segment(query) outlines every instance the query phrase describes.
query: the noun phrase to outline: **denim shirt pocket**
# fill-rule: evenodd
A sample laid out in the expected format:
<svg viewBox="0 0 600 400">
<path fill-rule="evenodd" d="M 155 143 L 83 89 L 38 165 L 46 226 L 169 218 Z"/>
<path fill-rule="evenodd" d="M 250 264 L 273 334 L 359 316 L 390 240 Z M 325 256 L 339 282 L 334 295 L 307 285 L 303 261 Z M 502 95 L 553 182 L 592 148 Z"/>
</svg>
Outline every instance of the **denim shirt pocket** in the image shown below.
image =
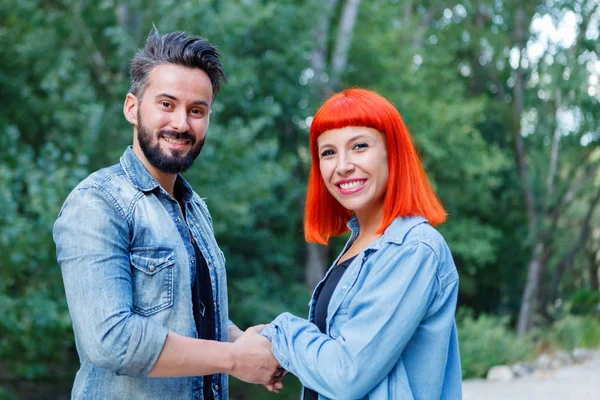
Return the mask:
<svg viewBox="0 0 600 400">
<path fill-rule="evenodd" d="M 173 305 L 173 268 L 175 264 L 173 250 L 165 247 L 139 247 L 131 249 L 130 256 L 130 261 L 132 273 L 132 289 L 133 311 L 141 315 L 148 316 L 170 307 Z"/>
</svg>

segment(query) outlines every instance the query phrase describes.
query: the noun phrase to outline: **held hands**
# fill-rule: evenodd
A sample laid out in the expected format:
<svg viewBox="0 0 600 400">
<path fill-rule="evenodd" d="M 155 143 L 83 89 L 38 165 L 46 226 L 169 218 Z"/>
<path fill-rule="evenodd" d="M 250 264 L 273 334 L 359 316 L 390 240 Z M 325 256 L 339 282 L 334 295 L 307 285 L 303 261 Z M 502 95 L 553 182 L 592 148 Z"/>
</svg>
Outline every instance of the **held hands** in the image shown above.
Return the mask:
<svg viewBox="0 0 600 400">
<path fill-rule="evenodd" d="M 273 356 L 271 342 L 266 338 L 259 335 L 265 325 L 258 325 L 247 329 L 233 344 L 235 357 L 235 364 L 231 372 L 231 375 L 245 382 L 263 384 L 268 390 L 277 392 L 281 389 L 282 385 L 279 381 L 285 372 L 279 367 L 279 363 Z"/>
</svg>

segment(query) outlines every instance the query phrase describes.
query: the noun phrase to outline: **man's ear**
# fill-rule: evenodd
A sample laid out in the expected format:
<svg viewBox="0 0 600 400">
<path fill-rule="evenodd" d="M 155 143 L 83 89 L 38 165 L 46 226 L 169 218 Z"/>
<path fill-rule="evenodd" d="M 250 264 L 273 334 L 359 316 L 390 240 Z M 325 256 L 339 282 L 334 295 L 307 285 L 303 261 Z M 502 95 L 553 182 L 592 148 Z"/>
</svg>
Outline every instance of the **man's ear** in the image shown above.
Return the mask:
<svg viewBox="0 0 600 400">
<path fill-rule="evenodd" d="M 138 123 L 137 117 L 138 115 L 139 100 L 134 94 L 128 93 L 124 102 L 123 110 L 125 118 L 133 125 L 137 127 Z"/>
</svg>

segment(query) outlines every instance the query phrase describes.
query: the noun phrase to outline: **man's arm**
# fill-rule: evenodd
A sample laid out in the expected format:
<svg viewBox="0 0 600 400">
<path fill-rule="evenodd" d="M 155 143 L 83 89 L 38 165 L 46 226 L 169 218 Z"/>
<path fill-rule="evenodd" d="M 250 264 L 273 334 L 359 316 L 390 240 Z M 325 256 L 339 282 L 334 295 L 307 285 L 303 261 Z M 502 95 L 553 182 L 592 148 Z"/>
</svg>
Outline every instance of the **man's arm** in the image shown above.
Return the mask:
<svg viewBox="0 0 600 400">
<path fill-rule="evenodd" d="M 272 354 L 270 341 L 258 334 L 260 328 L 249 328 L 245 334 L 241 334 L 236 343 L 225 343 L 191 338 L 179 335 L 171 331 L 168 336 L 159 358 L 148 375 L 152 377 L 197 376 L 219 373 L 227 373 L 245 382 L 267 384 L 271 381 L 276 369 L 279 365 Z"/>
<path fill-rule="evenodd" d="M 245 381 L 257 383 L 268 383 L 278 364 L 271 354 L 271 344 L 267 339 L 250 341 L 239 338 L 240 344 L 223 343 L 189 338 L 178 335 L 147 317 L 133 312 L 132 280 L 129 247 L 130 228 L 120 206 L 103 192 L 94 188 L 83 188 L 69 197 L 54 227 L 54 237 L 57 248 L 57 256 L 62 272 L 69 307 L 80 350 L 95 365 L 122 375 L 142 377 L 149 376 L 192 376 L 225 372 Z"/>
</svg>

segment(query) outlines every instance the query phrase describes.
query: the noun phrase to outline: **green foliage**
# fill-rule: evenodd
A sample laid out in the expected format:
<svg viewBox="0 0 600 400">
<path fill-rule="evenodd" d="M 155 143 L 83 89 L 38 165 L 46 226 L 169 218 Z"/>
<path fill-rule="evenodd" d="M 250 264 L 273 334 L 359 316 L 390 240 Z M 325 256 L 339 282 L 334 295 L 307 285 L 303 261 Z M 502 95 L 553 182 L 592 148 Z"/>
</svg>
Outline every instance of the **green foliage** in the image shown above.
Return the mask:
<svg viewBox="0 0 600 400">
<path fill-rule="evenodd" d="M 14 394 L 5 389 L 0 386 L 0 400 L 16 400 L 17 398 Z"/>
<path fill-rule="evenodd" d="M 283 310 L 305 317 L 311 289 L 304 285 L 305 244 L 302 233 L 302 208 L 307 170 L 307 121 L 324 99 L 315 96 L 315 77 L 310 60 L 314 47 L 314 31 L 323 1 L 276 2 L 261 0 L 227 1 L 76 1 L 6 0 L 0 3 L 0 97 L 5 100 L 0 112 L 0 248 L 0 358 L 11 376 L 27 380 L 57 379 L 66 368 L 53 368 L 58 363 L 76 365 L 70 322 L 52 242 L 52 225 L 66 195 L 88 172 L 115 163 L 132 136 L 121 110 L 128 83 L 128 62 L 154 23 L 161 32 L 183 30 L 206 37 L 219 47 L 229 79 L 216 98 L 205 148 L 195 166 L 185 176 L 211 209 L 215 232 L 227 259 L 231 317 L 242 327 L 267 322 Z M 440 230 L 451 247 L 461 278 L 459 302 L 481 313 L 514 314 L 519 308 L 531 243 L 520 179 L 514 157 L 515 114 L 513 106 L 514 70 L 511 66 L 516 0 L 467 2 L 412 1 L 412 9 L 393 0 L 362 1 L 341 88 L 359 85 L 377 90 L 396 104 L 413 136 L 427 172 L 450 217 Z M 537 209 L 548 211 L 583 173 L 576 173 L 584 154 L 598 146 L 599 95 L 588 92 L 599 48 L 592 31 L 568 48 L 551 43 L 539 59 L 524 64 L 526 84 L 523 136 L 530 168 L 528 179 L 537 196 Z M 515 338 L 505 318 L 464 313 L 458 318 L 464 376 L 482 376 L 490 365 L 525 358 L 533 349 L 532 338 Z M 595 185 L 587 184 L 554 225 L 547 212 L 538 223 L 552 238 L 548 266 L 569 250 L 579 233 Z M 598 301 L 597 287 L 586 291 L 582 270 L 593 269 L 579 258 L 572 273 L 565 274 L 559 288 L 566 305 L 560 312 L 589 315 Z M 549 341 L 568 347 L 594 342 L 597 320 L 565 315 L 554 327 Z M 558 124 L 556 91 L 562 92 L 562 111 L 571 112 L 576 122 L 562 132 L 554 193 L 545 196 L 553 133 Z M 583 17 L 588 10 L 581 1 L 537 2 L 526 7 L 527 18 L 546 13 L 556 22 L 570 10 Z M 232 398 L 272 398 L 265 390 L 234 382 Z M 327 57 L 332 55 L 343 2 L 338 2 L 327 43 Z M 281 396 L 297 397 L 297 381 L 292 381 Z M 332 250 L 340 246 L 341 238 L 335 238 Z M 543 278 L 551 279 L 551 268 Z"/>
<path fill-rule="evenodd" d="M 567 300 L 567 304 L 566 306 L 570 313 L 576 315 L 600 316 L 600 292 L 589 289 L 579 289 Z"/>
<path fill-rule="evenodd" d="M 597 348 L 600 344 L 600 317 L 568 315 L 564 318 L 554 323 L 548 339 L 550 342 L 555 344 L 560 348 L 571 350 L 578 347 L 589 348 Z"/>
<path fill-rule="evenodd" d="M 484 377 L 491 366 L 502 365 L 530 359 L 535 348 L 534 343 L 531 337 L 518 337 L 509 326 L 509 318 L 483 314 L 475 318 L 471 310 L 464 308 L 459 311 L 457 318 L 458 334 L 460 341 L 460 350 L 463 378 Z"/>
</svg>

